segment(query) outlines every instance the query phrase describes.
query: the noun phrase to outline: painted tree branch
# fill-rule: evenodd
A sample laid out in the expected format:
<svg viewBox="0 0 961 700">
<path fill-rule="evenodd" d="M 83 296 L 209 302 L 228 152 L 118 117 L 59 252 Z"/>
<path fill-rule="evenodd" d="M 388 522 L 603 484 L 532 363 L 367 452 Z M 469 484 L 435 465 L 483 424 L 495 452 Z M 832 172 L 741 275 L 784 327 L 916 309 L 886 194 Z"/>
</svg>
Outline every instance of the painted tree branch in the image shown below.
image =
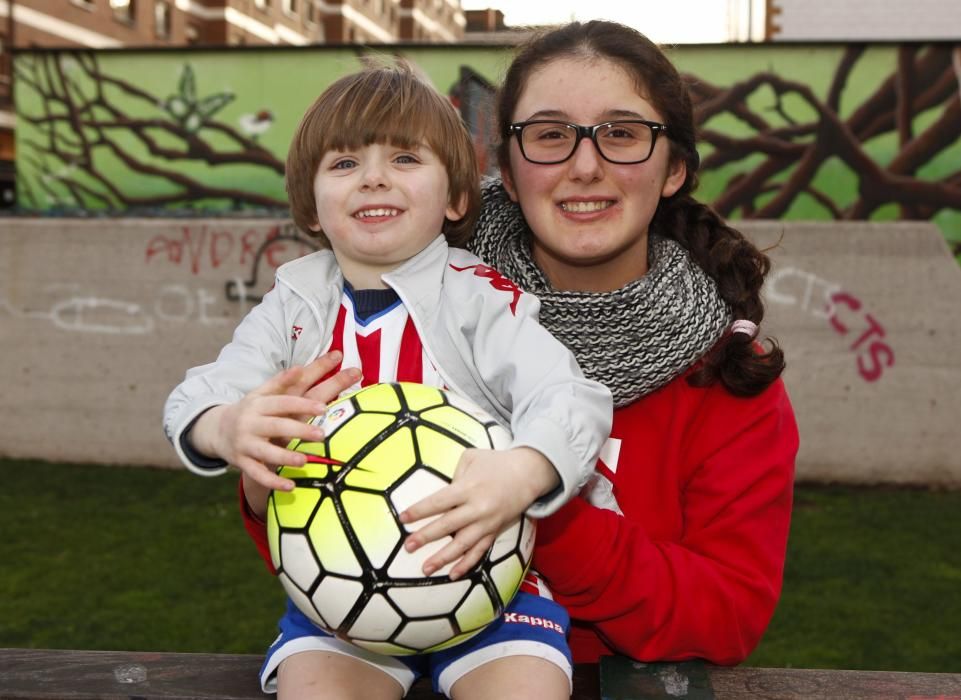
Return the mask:
<svg viewBox="0 0 961 700">
<path fill-rule="evenodd" d="M 694 114 L 696 123 L 704 125 L 711 117 L 724 112 L 729 112 L 759 132 L 766 132 L 771 128 L 768 122 L 748 108 L 745 103 L 745 97 L 753 91 L 750 82 L 733 87 L 726 91 L 710 84 L 703 80 L 688 76 L 688 81 L 691 86 L 691 92 L 694 103 Z"/>
<path fill-rule="evenodd" d="M 862 142 L 895 128 L 894 110 L 896 109 L 896 76 L 892 75 L 882 83 L 872 96 L 863 102 L 861 106 L 849 117 L 848 122 L 852 130 Z M 918 85 L 931 85 L 938 89 L 923 91 L 912 105 L 912 112 L 916 114 L 946 99 L 945 84 L 939 84 L 948 69 L 950 61 L 948 53 L 943 47 L 933 46 L 924 53 L 918 56 L 914 70 L 915 80 Z"/>
<path fill-rule="evenodd" d="M 862 44 L 847 46 L 833 80 L 826 99 L 827 106 L 835 112 L 840 112 L 840 103 L 843 92 L 849 78 L 858 61 L 862 56 L 866 47 Z"/>
<path fill-rule="evenodd" d="M 799 195 L 808 194 L 835 217 L 865 218 L 887 201 L 902 204 L 904 216 L 912 218 L 947 207 L 956 208 L 961 191 L 957 183 L 946 180 L 934 183 L 910 177 L 950 146 L 961 134 L 961 109 L 957 97 L 958 81 L 942 46 L 923 52 L 915 48 L 901 49 L 898 62 L 898 74 L 885 80 L 863 104 L 886 105 L 887 111 L 880 115 L 860 106 L 846 122 L 837 113 L 844 88 L 864 50 L 853 46 L 844 53 L 825 101 L 820 100 L 808 86 L 770 73 L 760 73 L 724 91 L 702 89 L 699 94 L 708 100 L 698 108 L 698 115 L 713 116 L 726 110 L 746 123 L 759 124 L 766 120 L 748 117 L 747 99 L 761 88 L 770 88 L 775 93 L 777 109 L 783 108 L 782 96 L 793 93 L 816 113 L 816 121 L 800 121 L 788 131 L 768 129 L 747 138 L 734 138 L 710 129 L 703 129 L 701 137 L 715 149 L 703 162 L 704 169 L 717 168 L 759 153 L 768 157 L 756 167 L 731 179 L 714 205 L 722 215 L 730 215 L 740 208 L 745 216 L 773 219 L 784 215 Z M 825 160 L 837 156 L 859 180 L 859 200 L 845 208 L 812 185 Z M 885 169 L 864 151 L 864 140 L 896 129 L 900 150 Z M 919 112 L 944 104 L 941 116 L 918 135 L 913 133 Z M 789 178 L 782 184 L 773 184 L 770 179 L 787 170 Z M 763 207 L 755 207 L 756 198 L 771 197 Z M 920 84 L 926 88 L 919 90 L 909 87 Z M 793 120 L 790 114 L 783 114 L 788 123 Z M 814 140 L 805 137 L 814 132 Z"/>
<path fill-rule="evenodd" d="M 46 145 L 28 141 L 32 147 L 61 161 L 60 167 L 43 166 L 40 176 L 49 178 L 41 186 L 48 197 L 62 204 L 49 182 L 59 183 L 69 194 L 73 204 L 83 205 L 84 199 L 101 205 L 109 201 L 112 208 L 164 206 L 206 199 L 218 199 L 257 207 L 282 208 L 285 202 L 261 193 L 213 186 L 184 174 L 179 163 L 194 162 L 216 165 L 244 164 L 265 167 L 277 174 L 283 174 L 283 163 L 256 142 L 243 136 L 227 125 L 208 119 L 199 121 L 194 129 L 164 117 L 144 118 L 130 116 L 105 96 L 104 85 L 119 90 L 135 101 L 145 102 L 153 112 L 161 102 L 159 98 L 118 78 L 102 75 L 93 53 L 44 55 L 18 71 L 18 77 L 41 97 L 42 115 L 22 115 L 25 121 L 37 125 L 46 136 Z M 174 185 L 174 192 L 144 197 L 124 192 L 95 168 L 95 152 L 108 151 L 133 172 Z M 142 145 L 149 161 L 118 145 L 111 135 L 133 134 Z M 223 135 L 242 148 L 224 151 L 213 147 L 203 136 L 204 131 Z M 160 145 L 150 131 L 167 134 L 185 145 L 180 149 Z M 69 60 L 70 67 L 83 76 L 88 95 L 79 81 L 66 72 L 64 65 Z M 81 175 L 104 189 L 98 192 L 78 179 Z"/>
<path fill-rule="evenodd" d="M 713 203 L 714 208 L 723 216 L 730 217 L 739 207 L 743 207 L 749 204 L 752 212 L 751 218 L 756 218 L 756 208 L 752 202 L 765 190 L 766 182 L 795 163 L 796 159 L 782 156 L 769 158 L 752 171 L 732 179 L 721 195 Z"/>
</svg>

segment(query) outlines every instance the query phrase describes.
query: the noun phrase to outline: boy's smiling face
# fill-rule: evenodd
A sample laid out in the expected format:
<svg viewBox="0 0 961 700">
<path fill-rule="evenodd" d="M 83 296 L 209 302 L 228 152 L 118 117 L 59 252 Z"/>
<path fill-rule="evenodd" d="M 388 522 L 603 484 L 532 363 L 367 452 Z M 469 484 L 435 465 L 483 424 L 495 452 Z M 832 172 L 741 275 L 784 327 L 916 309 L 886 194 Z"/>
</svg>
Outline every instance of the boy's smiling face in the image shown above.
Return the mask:
<svg viewBox="0 0 961 700">
<path fill-rule="evenodd" d="M 446 168 L 438 156 L 424 144 L 409 149 L 389 144 L 374 143 L 356 149 L 341 151 L 329 151 L 322 157 L 314 179 L 317 223 L 311 228 L 326 235 L 346 279 L 356 288 L 384 288 L 380 275 L 392 270 L 421 251 L 441 233 L 444 219 L 457 220 L 464 215 L 464 205 L 452 206 L 449 200 L 449 183 Z"/>
</svg>

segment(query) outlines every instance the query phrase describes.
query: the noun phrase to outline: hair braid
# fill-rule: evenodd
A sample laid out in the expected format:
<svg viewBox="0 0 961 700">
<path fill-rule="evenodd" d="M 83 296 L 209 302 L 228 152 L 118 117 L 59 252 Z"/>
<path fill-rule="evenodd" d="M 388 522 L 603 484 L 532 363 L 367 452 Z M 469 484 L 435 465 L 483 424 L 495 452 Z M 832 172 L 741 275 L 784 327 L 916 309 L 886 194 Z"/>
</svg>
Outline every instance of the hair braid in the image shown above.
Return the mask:
<svg viewBox="0 0 961 700">
<path fill-rule="evenodd" d="M 692 258 L 715 282 L 722 297 L 731 307 L 734 318 L 752 321 L 760 326 L 764 313 L 761 291 L 764 279 L 770 269 L 770 260 L 738 231 L 725 223 L 710 207 L 695 200 L 689 193 L 662 200 L 651 227 L 665 237 L 674 239 L 684 247 Z M 757 395 L 779 377 L 785 367 L 784 354 L 775 339 L 766 338 L 767 350 L 745 334 L 728 334 L 712 350 L 688 380 L 695 386 L 704 386 L 720 380 L 731 393 L 741 396 Z"/>
</svg>

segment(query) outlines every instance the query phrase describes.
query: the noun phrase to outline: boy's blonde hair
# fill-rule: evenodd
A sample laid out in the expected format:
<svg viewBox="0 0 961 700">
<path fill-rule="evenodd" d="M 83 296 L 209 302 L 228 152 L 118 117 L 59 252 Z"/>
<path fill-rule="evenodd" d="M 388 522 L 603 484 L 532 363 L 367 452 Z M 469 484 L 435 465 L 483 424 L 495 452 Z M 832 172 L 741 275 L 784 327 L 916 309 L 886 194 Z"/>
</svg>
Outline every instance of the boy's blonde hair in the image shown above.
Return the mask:
<svg viewBox="0 0 961 700">
<path fill-rule="evenodd" d="M 357 72 L 338 79 L 321 94 L 306 112 L 295 133 L 287 156 L 285 181 L 292 217 L 298 228 L 329 246 L 325 234 L 309 229 L 317 224 L 316 205 L 313 189 L 316 172 L 325 153 L 332 150 L 349 150 L 376 143 L 389 143 L 406 149 L 421 144 L 427 144 L 445 166 L 449 182 L 449 204 L 454 207 L 463 200 L 467 204 L 465 216 L 455 222 L 445 220 L 443 231 L 450 245 L 463 246 L 471 236 L 480 210 L 479 172 L 472 140 L 460 116 L 449 100 L 416 74 L 410 63 L 399 60 L 390 65 L 370 65 Z"/>
</svg>

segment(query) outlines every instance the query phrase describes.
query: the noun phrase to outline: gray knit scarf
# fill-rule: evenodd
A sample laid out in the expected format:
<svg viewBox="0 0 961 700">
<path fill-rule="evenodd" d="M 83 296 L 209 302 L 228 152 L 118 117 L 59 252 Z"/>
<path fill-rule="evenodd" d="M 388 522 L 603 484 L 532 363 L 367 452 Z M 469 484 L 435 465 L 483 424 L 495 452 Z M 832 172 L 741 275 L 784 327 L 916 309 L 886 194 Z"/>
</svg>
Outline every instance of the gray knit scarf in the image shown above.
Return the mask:
<svg viewBox="0 0 961 700">
<path fill-rule="evenodd" d="M 719 339 L 732 321 L 730 309 L 720 296 L 713 280 L 694 263 L 680 243 L 654 234 L 649 239 L 649 270 L 645 276 L 615 291 L 603 293 L 554 291 L 531 256 L 531 232 L 518 206 L 510 200 L 499 179 L 483 182 L 483 208 L 470 248 L 486 262 L 541 300 L 540 322 L 572 351 L 586 376 L 606 385 L 613 392 L 615 407 L 625 406 L 668 383 L 701 358 Z"/>
</svg>

